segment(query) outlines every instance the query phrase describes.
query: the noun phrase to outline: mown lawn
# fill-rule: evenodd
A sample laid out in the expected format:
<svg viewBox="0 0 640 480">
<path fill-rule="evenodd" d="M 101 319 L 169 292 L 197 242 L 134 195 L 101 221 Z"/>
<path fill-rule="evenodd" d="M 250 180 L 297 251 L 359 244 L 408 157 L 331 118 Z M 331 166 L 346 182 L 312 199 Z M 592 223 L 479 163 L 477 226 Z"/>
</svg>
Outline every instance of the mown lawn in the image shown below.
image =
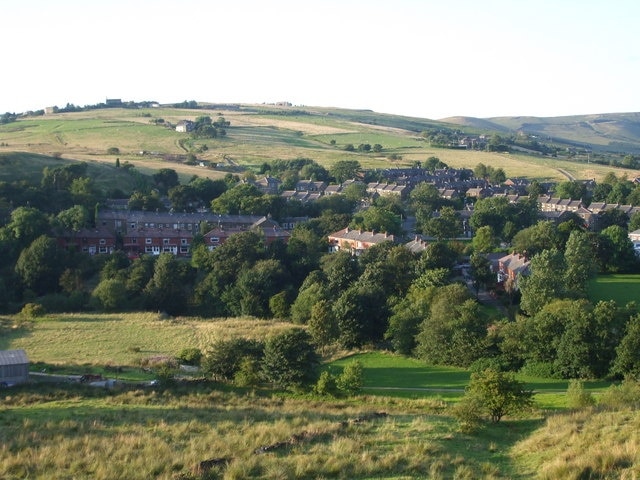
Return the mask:
<svg viewBox="0 0 640 480">
<path fill-rule="evenodd" d="M 623 306 L 630 302 L 634 301 L 640 304 L 640 275 L 634 274 L 613 274 L 611 275 L 599 275 L 590 282 L 588 290 L 589 299 L 594 303 L 600 301 L 614 300 L 619 306 Z"/>
</svg>

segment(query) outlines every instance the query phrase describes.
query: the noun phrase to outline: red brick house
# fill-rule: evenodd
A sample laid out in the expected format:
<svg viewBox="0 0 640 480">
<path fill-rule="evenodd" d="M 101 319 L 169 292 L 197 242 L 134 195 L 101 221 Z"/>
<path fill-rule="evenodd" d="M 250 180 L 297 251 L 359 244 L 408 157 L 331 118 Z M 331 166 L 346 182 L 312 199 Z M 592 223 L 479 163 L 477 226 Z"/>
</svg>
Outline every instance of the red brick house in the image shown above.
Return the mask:
<svg viewBox="0 0 640 480">
<path fill-rule="evenodd" d="M 114 232 L 108 228 L 104 227 L 97 227 L 95 228 L 88 228 L 77 231 L 67 231 L 57 235 L 56 238 L 59 246 L 66 249 L 80 251 L 91 255 L 100 254 L 111 254 L 116 248 L 116 236 Z"/>
<path fill-rule="evenodd" d="M 190 253 L 190 248 L 193 238 L 191 231 L 168 228 L 139 228 L 137 229 L 130 229 L 123 237 L 123 248 L 129 257 L 135 258 L 143 254 L 159 255 L 162 253 L 170 253 L 177 256 L 188 256 Z"/>
<path fill-rule="evenodd" d="M 329 251 L 334 252 L 342 250 L 349 250 L 352 255 L 359 255 L 365 250 L 380 243 L 388 241 L 395 242 L 396 240 L 394 235 L 383 233 L 370 232 L 351 229 L 348 227 L 337 232 L 332 233 L 328 237 L 329 247 Z"/>
</svg>

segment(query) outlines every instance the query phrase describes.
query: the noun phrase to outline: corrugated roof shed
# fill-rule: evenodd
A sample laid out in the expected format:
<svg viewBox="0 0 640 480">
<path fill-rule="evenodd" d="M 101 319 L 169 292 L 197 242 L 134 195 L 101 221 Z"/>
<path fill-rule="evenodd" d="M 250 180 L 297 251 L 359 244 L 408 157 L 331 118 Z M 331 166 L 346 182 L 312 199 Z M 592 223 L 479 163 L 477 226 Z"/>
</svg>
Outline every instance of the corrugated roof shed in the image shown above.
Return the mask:
<svg viewBox="0 0 640 480">
<path fill-rule="evenodd" d="M 25 351 L 23 350 L 0 350 L 0 365 L 20 365 L 29 363 L 29 361 Z"/>
</svg>

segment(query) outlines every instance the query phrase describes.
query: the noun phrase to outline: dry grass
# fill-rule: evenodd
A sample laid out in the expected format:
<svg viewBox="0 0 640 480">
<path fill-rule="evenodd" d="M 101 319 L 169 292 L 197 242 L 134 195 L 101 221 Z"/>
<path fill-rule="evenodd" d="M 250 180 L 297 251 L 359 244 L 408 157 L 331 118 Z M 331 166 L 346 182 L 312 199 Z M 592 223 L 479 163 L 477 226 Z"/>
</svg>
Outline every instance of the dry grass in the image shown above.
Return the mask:
<svg viewBox="0 0 640 480">
<path fill-rule="evenodd" d="M 60 392 L 32 395 L 19 405 L 15 396 L 3 405 L 0 435 L 0 479 L 30 478 L 169 479 L 191 472 L 200 461 L 215 458 L 227 458 L 231 461 L 218 478 L 232 479 L 367 478 L 479 478 L 503 478 L 488 466 L 492 454 L 486 450 L 483 459 L 447 452 L 452 436 L 451 423 L 445 418 L 421 414 L 409 415 L 396 410 L 389 411 L 390 417 L 343 427 L 340 422 L 378 408 L 377 404 L 351 405 L 347 403 L 275 398 L 222 393 L 203 388 L 187 393 L 129 391 L 120 393 L 93 391 L 88 398 L 81 395 Z M 268 453 L 253 453 L 258 447 L 285 440 L 302 432 L 309 432 L 308 439 Z"/>
<path fill-rule="evenodd" d="M 262 338 L 291 327 L 290 323 L 245 318 L 213 319 L 180 318 L 164 320 L 154 313 L 99 314 L 54 314 L 38 321 L 26 330 L 14 332 L 0 342 L 1 348 L 26 349 L 31 361 L 50 364 L 137 365 L 142 358 L 158 355 L 175 355 L 184 348 L 193 347 L 205 350 L 217 339 L 233 337 Z"/>
<path fill-rule="evenodd" d="M 543 479 L 583 479 L 588 478 L 611 479 L 634 479 L 640 477 L 640 438 L 638 434 L 640 426 L 640 411 L 596 411 L 587 409 L 577 412 L 552 416 L 547 420 L 546 425 L 514 448 L 513 453 L 523 469 L 533 477 Z"/>
</svg>

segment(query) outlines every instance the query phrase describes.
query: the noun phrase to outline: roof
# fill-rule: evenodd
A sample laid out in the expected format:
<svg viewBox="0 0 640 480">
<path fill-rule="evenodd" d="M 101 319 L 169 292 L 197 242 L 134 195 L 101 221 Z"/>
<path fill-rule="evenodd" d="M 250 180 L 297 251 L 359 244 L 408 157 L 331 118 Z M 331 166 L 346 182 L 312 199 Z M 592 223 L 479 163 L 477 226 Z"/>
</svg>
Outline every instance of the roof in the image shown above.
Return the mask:
<svg viewBox="0 0 640 480">
<path fill-rule="evenodd" d="M 355 229 L 346 228 L 333 233 L 328 236 L 331 241 L 331 239 L 338 240 L 351 240 L 369 243 L 373 244 L 385 241 L 390 241 L 395 242 L 395 236 L 387 233 L 378 233 L 370 231 L 354 230 Z"/>
<path fill-rule="evenodd" d="M 29 361 L 25 351 L 23 350 L 5 350 L 0 352 L 0 365 L 20 365 L 29 363 Z"/>
</svg>

